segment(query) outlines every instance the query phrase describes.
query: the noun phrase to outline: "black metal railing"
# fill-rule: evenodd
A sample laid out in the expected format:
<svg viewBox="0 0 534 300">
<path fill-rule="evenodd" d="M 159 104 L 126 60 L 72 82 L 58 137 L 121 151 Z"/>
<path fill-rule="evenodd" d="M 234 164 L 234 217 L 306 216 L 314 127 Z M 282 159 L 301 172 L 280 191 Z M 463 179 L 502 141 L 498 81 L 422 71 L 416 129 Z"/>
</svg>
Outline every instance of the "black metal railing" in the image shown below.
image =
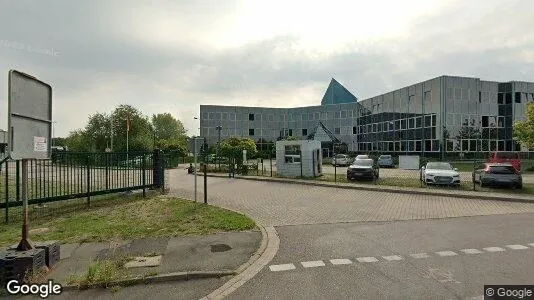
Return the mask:
<svg viewBox="0 0 534 300">
<path fill-rule="evenodd" d="M 54 152 L 50 160 L 29 160 L 27 170 L 28 177 L 27 192 L 29 205 L 79 198 L 86 198 L 89 206 L 92 196 L 135 190 L 143 190 L 143 196 L 148 188 L 162 188 L 164 184 L 164 169 L 165 165 L 163 152 L 156 150 L 152 152 L 106 153 Z M 0 173 L 0 209 L 5 209 L 5 221 L 8 222 L 9 208 L 21 206 L 23 202 L 21 196 L 22 160 L 5 160 L 2 165 Z"/>
</svg>

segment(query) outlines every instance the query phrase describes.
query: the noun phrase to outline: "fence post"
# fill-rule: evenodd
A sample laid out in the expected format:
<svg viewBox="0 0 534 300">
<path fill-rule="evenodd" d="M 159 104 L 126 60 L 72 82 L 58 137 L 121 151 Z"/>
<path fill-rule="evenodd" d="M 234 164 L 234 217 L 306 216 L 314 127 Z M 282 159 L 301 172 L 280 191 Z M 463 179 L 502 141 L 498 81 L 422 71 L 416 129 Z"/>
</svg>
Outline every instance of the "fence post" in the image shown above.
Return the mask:
<svg viewBox="0 0 534 300">
<path fill-rule="evenodd" d="M 273 153 L 269 153 L 270 167 L 270 177 L 273 177 L 272 162 L 272 156 L 271 154 Z"/>
<path fill-rule="evenodd" d="M 18 161 L 15 161 L 16 167 L 16 200 L 19 201 L 20 201 L 20 160 L 16 160 Z"/>
<path fill-rule="evenodd" d="M 9 179 L 9 173 L 8 171 L 9 167 L 7 159 L 5 162 L 5 206 L 5 223 L 8 224 L 9 220 L 9 216 L 8 212 L 9 208 L 9 190 L 8 186 L 9 182 L 8 177 Z"/>
<path fill-rule="evenodd" d="M 87 194 L 87 206 L 90 206 L 90 202 L 91 194 L 90 196 L 91 191 L 90 186 L 91 182 L 90 173 L 90 157 L 88 154 L 86 162 L 86 176 Z"/>
<path fill-rule="evenodd" d="M 142 193 L 143 197 L 146 197 L 146 154 L 143 154 L 142 163 L 142 182 L 143 188 Z"/>
<path fill-rule="evenodd" d="M 303 167 L 302 154 L 302 150 L 299 151 L 300 161 L 300 177 L 303 178 Z"/>
<path fill-rule="evenodd" d="M 473 186 L 473 191 L 476 191 L 477 189 L 475 183 L 475 176 L 476 160 L 474 156 L 473 157 L 473 173 L 472 171 L 473 177 L 472 176 Z"/>
<path fill-rule="evenodd" d="M 105 164 L 106 164 L 105 168 L 106 186 L 106 190 L 109 190 L 109 159 L 110 153 L 106 153 L 104 154 L 106 158 Z"/>
<path fill-rule="evenodd" d="M 333 157 L 332 160 L 334 167 L 334 180 L 336 184 L 337 182 L 337 163 L 335 161 L 335 157 Z"/>
<path fill-rule="evenodd" d="M 204 204 L 207 204 L 207 166 L 206 161 L 203 165 L 204 188 Z M 227 162 L 230 164 L 230 161 Z"/>
</svg>

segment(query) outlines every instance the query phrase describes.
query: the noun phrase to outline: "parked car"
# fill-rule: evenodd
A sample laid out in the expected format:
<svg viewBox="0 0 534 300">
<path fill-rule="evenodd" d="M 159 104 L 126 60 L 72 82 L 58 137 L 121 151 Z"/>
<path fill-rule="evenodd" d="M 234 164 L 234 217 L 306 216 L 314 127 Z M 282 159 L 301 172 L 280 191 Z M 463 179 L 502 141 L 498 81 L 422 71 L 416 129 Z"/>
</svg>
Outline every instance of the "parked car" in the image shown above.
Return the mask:
<svg viewBox="0 0 534 300">
<path fill-rule="evenodd" d="M 473 182 L 480 184 L 481 187 L 503 186 L 522 189 L 522 175 L 512 164 L 508 163 L 484 163 L 476 168 L 473 174 Z"/>
<path fill-rule="evenodd" d="M 371 158 L 367 155 L 357 155 L 355 159 L 356 160 L 365 159 L 369 159 Z"/>
<path fill-rule="evenodd" d="M 380 155 L 377 162 L 380 168 L 395 168 L 395 164 L 392 156 L 390 155 Z"/>
<path fill-rule="evenodd" d="M 350 165 L 352 160 L 351 157 L 345 154 L 339 154 L 335 155 L 332 161 L 332 164 L 335 166 L 348 166 Z"/>
<path fill-rule="evenodd" d="M 379 171 L 376 164 L 375 164 L 374 160 L 370 159 L 356 159 L 354 163 L 347 168 L 347 180 L 364 179 L 378 179 L 379 175 Z"/>
<path fill-rule="evenodd" d="M 421 168 L 421 178 L 426 184 L 447 185 L 460 185 L 460 175 L 457 168 L 453 168 L 451 164 L 446 162 L 429 162 Z"/>
<path fill-rule="evenodd" d="M 487 160 L 486 162 L 491 163 L 510 163 L 517 171 L 521 171 L 521 161 L 518 153 L 516 152 L 503 152 L 497 151 L 499 152 L 494 152 L 490 154 L 490 156 Z"/>
</svg>

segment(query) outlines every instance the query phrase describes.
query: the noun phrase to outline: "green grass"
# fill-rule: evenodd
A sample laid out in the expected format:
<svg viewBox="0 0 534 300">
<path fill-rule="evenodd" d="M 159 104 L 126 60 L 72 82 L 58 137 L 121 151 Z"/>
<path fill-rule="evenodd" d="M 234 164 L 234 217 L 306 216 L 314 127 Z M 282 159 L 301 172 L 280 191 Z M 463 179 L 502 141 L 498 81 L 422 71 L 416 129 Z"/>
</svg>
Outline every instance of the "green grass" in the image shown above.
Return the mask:
<svg viewBox="0 0 534 300">
<path fill-rule="evenodd" d="M 70 276 L 67 280 L 67 284 L 71 285 L 75 285 L 79 287 L 84 287 L 90 285 L 96 284 L 106 288 L 110 286 L 110 284 L 118 280 L 126 278 L 127 276 L 124 266 L 127 260 L 125 259 L 118 259 L 116 260 L 106 260 L 96 261 L 90 264 L 86 273 L 81 275 L 74 275 Z"/>
<path fill-rule="evenodd" d="M 255 222 L 244 215 L 212 206 L 166 196 L 158 196 L 143 198 L 139 195 L 129 196 L 117 196 L 93 200 L 90 207 L 85 206 L 85 200 L 77 201 L 70 205 L 65 204 L 48 215 L 42 209 L 34 215 L 30 214 L 30 229 L 41 228 L 48 228 L 48 231 L 40 233 L 30 234 L 30 239 L 35 241 L 44 240 L 58 240 L 64 243 L 99 241 L 107 241 L 114 238 L 127 239 L 132 239 L 148 237 L 177 236 L 195 234 L 208 234 L 223 231 L 236 231 L 247 230 L 255 228 Z M 18 242 L 20 238 L 20 222 L 10 222 L 10 224 L 0 226 L 0 246 L 6 246 Z"/>
</svg>

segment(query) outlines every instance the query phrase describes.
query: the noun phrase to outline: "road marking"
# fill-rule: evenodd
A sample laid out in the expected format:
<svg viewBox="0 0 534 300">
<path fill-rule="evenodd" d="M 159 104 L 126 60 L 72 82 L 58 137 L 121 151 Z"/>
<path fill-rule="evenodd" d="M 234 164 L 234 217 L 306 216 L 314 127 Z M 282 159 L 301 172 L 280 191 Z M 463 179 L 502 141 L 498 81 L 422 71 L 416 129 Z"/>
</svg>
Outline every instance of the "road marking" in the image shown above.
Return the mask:
<svg viewBox="0 0 534 300">
<path fill-rule="evenodd" d="M 418 253 L 414 254 L 410 254 L 411 257 L 419 259 L 422 258 L 429 258 L 430 256 L 426 253 Z"/>
<path fill-rule="evenodd" d="M 463 249 L 459 251 L 466 253 L 467 254 L 478 254 L 483 253 L 483 252 L 477 249 Z"/>
<path fill-rule="evenodd" d="M 383 258 L 389 261 L 398 261 L 403 259 L 403 257 L 397 255 L 394 255 L 390 256 L 383 256 Z"/>
<path fill-rule="evenodd" d="M 534 243 L 529 243 L 528 245 L 532 247 L 534 247 Z"/>
<path fill-rule="evenodd" d="M 458 254 L 452 251 L 437 251 L 439 252 L 434 252 L 438 255 L 444 257 L 450 256 L 454 256 L 458 255 Z"/>
<path fill-rule="evenodd" d="M 521 245 L 507 245 L 504 247 L 506 247 L 513 250 L 518 250 L 529 249 L 528 247 Z"/>
<path fill-rule="evenodd" d="M 295 265 L 293 264 L 282 264 L 278 265 L 273 265 L 269 266 L 270 270 L 274 272 L 280 271 L 284 271 L 296 269 Z"/>
<path fill-rule="evenodd" d="M 325 266 L 325 263 L 323 261 L 319 260 L 320 261 L 311 261 L 301 262 L 301 263 L 304 268 L 308 268 L 317 267 Z"/>
<path fill-rule="evenodd" d="M 355 259 L 359 262 L 379 262 L 377 261 L 379 260 L 374 257 L 359 257 Z"/>
<path fill-rule="evenodd" d="M 486 247 L 488 248 L 484 248 L 482 249 L 488 252 L 501 252 L 506 250 L 500 247 Z"/>
<path fill-rule="evenodd" d="M 330 262 L 334 265 L 343 265 L 352 264 L 352 261 L 349 259 L 331 259 Z"/>
</svg>

